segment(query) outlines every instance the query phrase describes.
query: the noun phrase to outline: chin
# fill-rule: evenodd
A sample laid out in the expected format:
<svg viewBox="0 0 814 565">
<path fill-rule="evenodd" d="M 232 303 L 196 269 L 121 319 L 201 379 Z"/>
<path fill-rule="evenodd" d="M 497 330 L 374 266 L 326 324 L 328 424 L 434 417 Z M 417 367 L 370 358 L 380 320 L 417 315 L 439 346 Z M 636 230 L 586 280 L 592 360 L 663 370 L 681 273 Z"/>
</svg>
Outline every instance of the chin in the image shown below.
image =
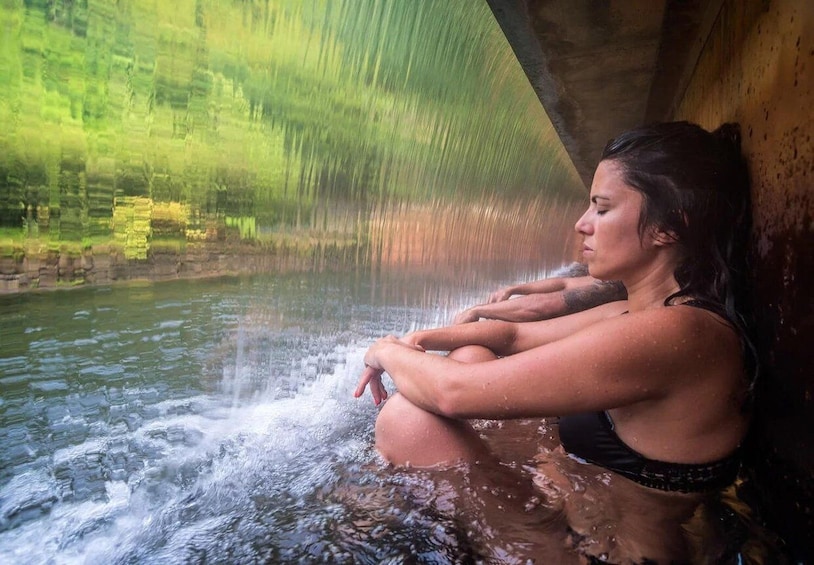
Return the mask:
<svg viewBox="0 0 814 565">
<path fill-rule="evenodd" d="M 605 271 L 595 265 L 588 264 L 588 274 L 592 277 L 599 280 L 607 281 L 612 280 L 616 280 L 617 278 L 612 276 L 612 274 Z"/>
</svg>

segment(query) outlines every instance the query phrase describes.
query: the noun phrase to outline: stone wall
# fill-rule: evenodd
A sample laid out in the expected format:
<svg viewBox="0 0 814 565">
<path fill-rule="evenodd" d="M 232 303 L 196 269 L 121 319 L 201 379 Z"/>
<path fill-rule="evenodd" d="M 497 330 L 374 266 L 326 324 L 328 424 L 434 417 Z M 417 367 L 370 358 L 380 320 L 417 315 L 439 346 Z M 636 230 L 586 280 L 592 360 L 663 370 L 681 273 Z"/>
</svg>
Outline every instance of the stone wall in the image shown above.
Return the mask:
<svg viewBox="0 0 814 565">
<path fill-rule="evenodd" d="M 276 248 L 245 243 L 187 244 L 184 250 L 151 250 L 144 259 L 127 258 L 123 252 L 106 249 L 85 249 L 79 254 L 47 250 L 37 253 L 30 253 L 20 258 L 0 257 L 0 295 L 35 290 L 45 290 L 90 285 L 103 285 L 130 280 L 144 280 L 157 281 L 274 272 L 278 273 L 345 269 L 352 268 L 354 256 L 359 251 L 348 246 L 312 243 L 306 245 Z"/>
<path fill-rule="evenodd" d="M 688 119 L 711 129 L 727 120 L 741 123 L 744 149 L 749 159 L 753 191 L 756 298 L 764 371 L 759 397 L 757 446 L 754 469 L 766 503 L 767 520 L 783 535 L 798 558 L 807 562 L 814 547 L 814 369 L 814 254 L 812 250 L 814 219 L 814 142 L 814 2 L 790 0 L 726 0 L 722 6 L 677 107 L 675 119 Z"/>
</svg>

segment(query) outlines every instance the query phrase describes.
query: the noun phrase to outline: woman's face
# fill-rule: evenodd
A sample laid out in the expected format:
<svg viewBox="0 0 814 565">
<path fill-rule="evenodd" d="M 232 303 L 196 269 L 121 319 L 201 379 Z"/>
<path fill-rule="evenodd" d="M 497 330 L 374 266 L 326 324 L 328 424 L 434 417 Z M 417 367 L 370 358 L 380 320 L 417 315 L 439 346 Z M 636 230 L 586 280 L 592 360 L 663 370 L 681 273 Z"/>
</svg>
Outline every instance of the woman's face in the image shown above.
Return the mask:
<svg viewBox="0 0 814 565">
<path fill-rule="evenodd" d="M 642 194 L 625 183 L 619 167 L 614 161 L 602 161 L 598 166 L 594 176 L 590 194 L 590 204 L 587 210 L 575 225 L 576 231 L 583 236 L 583 256 L 592 277 L 607 280 L 624 280 L 640 269 L 645 268 L 652 257 L 651 253 L 653 238 L 646 233 L 642 238 L 639 233 L 639 219 L 643 201 Z"/>
</svg>

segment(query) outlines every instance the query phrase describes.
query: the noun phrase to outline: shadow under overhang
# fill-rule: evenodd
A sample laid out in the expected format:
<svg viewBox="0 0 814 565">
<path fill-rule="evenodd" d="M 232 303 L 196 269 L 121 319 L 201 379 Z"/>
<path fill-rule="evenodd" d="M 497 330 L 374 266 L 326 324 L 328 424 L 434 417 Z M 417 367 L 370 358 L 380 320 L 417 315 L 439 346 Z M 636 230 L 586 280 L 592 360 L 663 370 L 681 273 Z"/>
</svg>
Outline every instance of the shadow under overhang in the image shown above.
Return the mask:
<svg viewBox="0 0 814 565">
<path fill-rule="evenodd" d="M 724 0 L 487 0 L 490 7 L 545 109 L 584 183 L 589 186 L 596 165 L 606 142 L 628 128 L 644 123 L 672 119 L 694 69 L 709 32 Z"/>
</svg>

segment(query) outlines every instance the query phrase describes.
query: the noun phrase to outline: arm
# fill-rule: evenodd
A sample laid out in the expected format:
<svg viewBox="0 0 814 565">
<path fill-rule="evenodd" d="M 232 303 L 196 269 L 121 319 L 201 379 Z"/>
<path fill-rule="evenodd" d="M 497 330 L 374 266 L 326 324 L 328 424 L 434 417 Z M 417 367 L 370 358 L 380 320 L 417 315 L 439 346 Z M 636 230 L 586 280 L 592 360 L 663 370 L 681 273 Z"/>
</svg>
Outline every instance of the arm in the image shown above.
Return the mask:
<svg viewBox="0 0 814 565">
<path fill-rule="evenodd" d="M 393 340 L 418 352 L 429 350 L 438 351 L 449 351 L 468 345 L 481 345 L 490 349 L 497 355 L 509 355 L 558 340 L 604 319 L 617 316 L 627 309 L 626 302 L 615 302 L 555 320 L 519 324 L 500 321 L 490 321 L 450 326 L 442 328 L 415 331 L 405 336 L 400 340 Z M 366 362 L 365 367 L 353 395 L 358 398 L 363 394 L 366 387 L 370 386 L 374 404 L 378 405 L 389 395 L 381 382 L 382 369 Z"/>
<path fill-rule="evenodd" d="M 487 319 L 517 322 L 528 322 L 546 319 L 567 313 L 566 308 L 566 302 L 563 291 L 553 293 L 545 293 L 531 294 L 514 299 L 476 305 L 457 314 L 453 321 L 454 324 L 459 324 L 473 322 L 483 318 Z"/>
<path fill-rule="evenodd" d="M 498 356 L 510 355 L 563 338 L 602 320 L 619 315 L 627 309 L 627 302 L 617 301 L 555 319 L 524 323 L 517 323 L 495 320 L 489 320 L 476 323 L 462 324 L 427 330 L 419 330 L 404 337 L 402 341 L 425 348 L 425 350 L 448 351 L 467 345 L 479 345 L 489 348 Z"/>
<path fill-rule="evenodd" d="M 519 322 L 542 320 L 577 312 L 605 303 L 626 299 L 626 291 L 620 282 L 604 282 L 585 275 L 585 277 L 549 279 L 503 288 L 492 295 L 489 303 L 480 304 L 463 311 L 456 316 L 453 323 L 457 324 L 476 321 L 482 318 Z M 526 295 L 510 300 L 506 300 L 499 297 L 507 292 Z"/>
<path fill-rule="evenodd" d="M 487 302 L 488 304 L 500 302 L 507 300 L 512 296 L 517 295 L 524 295 L 540 293 L 551 293 L 561 291 L 565 289 L 571 279 L 566 277 L 556 277 L 558 278 L 543 279 L 535 281 L 506 286 L 492 293 Z M 590 279 L 590 277 L 578 277 L 578 279 Z"/>
<path fill-rule="evenodd" d="M 380 340 L 369 349 L 364 359 L 371 366 L 389 373 L 402 394 L 417 406 L 434 413 L 455 418 L 509 418 L 546 416 L 607 409 L 665 397 L 677 387 L 685 387 L 695 379 L 703 380 L 709 375 L 705 368 L 719 361 L 721 354 L 710 342 L 706 333 L 686 324 L 687 314 L 672 308 L 647 311 L 613 318 L 594 324 L 566 338 L 507 357 L 477 364 L 464 364 L 445 357 L 422 353 L 392 337 Z"/>
</svg>

